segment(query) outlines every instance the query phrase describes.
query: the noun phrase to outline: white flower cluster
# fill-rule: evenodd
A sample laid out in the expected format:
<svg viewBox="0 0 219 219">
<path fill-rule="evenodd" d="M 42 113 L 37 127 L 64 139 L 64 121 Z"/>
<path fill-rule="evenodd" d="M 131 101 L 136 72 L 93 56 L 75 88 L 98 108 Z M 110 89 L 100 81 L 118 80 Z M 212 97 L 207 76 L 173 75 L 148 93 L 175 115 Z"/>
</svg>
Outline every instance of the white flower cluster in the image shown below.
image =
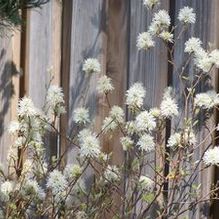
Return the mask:
<svg viewBox="0 0 219 219">
<path fill-rule="evenodd" d="M 154 186 L 154 181 L 149 178 L 149 177 L 141 175 L 139 179 L 139 183 L 141 188 L 142 189 L 149 191 L 152 191 Z"/>
<path fill-rule="evenodd" d="M 155 149 L 155 145 L 154 140 L 152 136 L 148 134 L 143 134 L 139 139 L 137 143 L 138 147 L 139 145 L 140 150 L 144 151 L 149 152 L 153 151 Z"/>
<path fill-rule="evenodd" d="M 179 133 L 175 133 L 171 135 L 168 140 L 167 147 L 176 147 L 180 145 L 181 141 L 181 134 Z"/>
<path fill-rule="evenodd" d="M 194 102 L 195 106 L 205 109 L 209 109 L 208 110 L 219 104 L 219 95 L 213 90 L 208 91 L 203 93 L 196 94 L 195 99 L 194 97 Z"/>
<path fill-rule="evenodd" d="M 59 171 L 55 169 L 51 172 L 50 173 L 46 184 L 47 188 L 51 189 L 52 193 L 55 198 L 56 202 L 62 201 L 65 196 L 65 192 L 67 188 L 68 184 L 66 179 L 63 174 Z"/>
<path fill-rule="evenodd" d="M 185 8 L 180 9 L 178 16 L 179 21 L 183 22 L 185 24 L 194 24 L 196 20 L 196 14 L 194 12 L 193 8 L 191 8 L 187 6 L 183 7 Z"/>
<path fill-rule="evenodd" d="M 121 107 L 114 105 L 109 113 L 109 116 L 104 119 L 103 123 L 102 130 L 104 130 L 104 132 L 111 131 L 115 130 L 118 126 L 124 123 L 124 119 L 125 115 L 123 109 Z"/>
<path fill-rule="evenodd" d="M 169 15 L 167 11 L 165 10 L 159 10 L 158 12 L 154 14 L 154 18 L 153 16 L 152 22 L 149 27 L 149 33 L 152 35 L 158 35 L 163 31 L 169 30 L 168 29 L 170 25 L 171 21 L 171 20 Z"/>
<path fill-rule="evenodd" d="M 82 172 L 82 168 L 77 164 L 70 164 L 66 165 L 66 166 L 64 170 L 64 176 L 67 178 L 65 179 L 70 179 L 75 178 L 80 176 Z"/>
<path fill-rule="evenodd" d="M 105 179 L 106 184 L 107 183 L 110 182 L 114 182 L 119 180 L 120 178 L 119 169 L 114 165 L 109 165 L 105 168 L 107 169 L 105 170 L 103 175 Z"/>
<path fill-rule="evenodd" d="M 143 83 L 136 82 L 127 90 L 126 95 L 126 103 L 131 110 L 139 109 L 143 106 L 144 100 L 146 93 L 145 89 L 142 84 Z"/>
<path fill-rule="evenodd" d="M 126 151 L 131 148 L 132 148 L 133 144 L 134 146 L 134 141 L 129 137 L 128 136 L 120 138 L 120 141 L 122 145 L 124 151 Z"/>
<path fill-rule="evenodd" d="M 172 89 L 171 87 L 168 87 L 164 93 L 162 101 L 160 107 L 161 114 L 163 117 L 170 118 L 170 117 L 177 116 L 179 112 L 178 111 L 178 107 L 175 100 L 171 95 Z"/>
<path fill-rule="evenodd" d="M 146 50 L 150 48 L 155 46 L 155 43 L 151 35 L 152 34 L 150 34 L 147 32 L 142 32 L 144 33 L 139 33 L 138 37 L 137 38 L 137 47 L 139 50 L 142 49 Z"/>
<path fill-rule="evenodd" d="M 89 58 L 85 60 L 83 66 L 83 70 L 84 72 L 89 74 L 96 73 L 100 73 L 101 71 L 101 66 L 98 60 L 94 58 Z"/>
<path fill-rule="evenodd" d="M 36 116 L 38 113 L 38 111 L 34 105 L 31 99 L 27 97 L 23 97 L 18 103 L 18 107 L 17 112 L 18 116 L 23 117 L 27 117 Z"/>
<path fill-rule="evenodd" d="M 100 78 L 99 79 L 97 83 L 97 90 L 99 94 L 106 94 L 112 91 L 113 89 L 114 91 L 114 88 L 112 84 L 112 79 L 108 77 L 105 75 L 104 75 Z"/>
<path fill-rule="evenodd" d="M 203 158 L 203 162 L 207 165 L 219 165 L 219 148 L 218 146 L 207 150 L 204 155 Z"/>
<path fill-rule="evenodd" d="M 61 90 L 63 89 L 56 85 L 51 85 L 48 90 L 46 98 L 46 106 L 48 111 L 48 115 L 51 116 L 54 114 L 54 115 L 59 116 L 65 112 L 64 104 L 65 104 L 63 91 Z"/>
<path fill-rule="evenodd" d="M 85 107 L 81 107 L 76 109 L 75 109 L 73 113 L 74 113 L 73 116 L 73 121 L 78 124 L 81 125 L 85 125 L 85 124 L 90 122 L 89 113 L 88 109 L 84 108 Z"/>
<path fill-rule="evenodd" d="M 98 139 L 95 134 L 91 132 L 91 131 L 87 129 L 82 129 L 84 130 L 80 131 L 78 138 L 79 138 L 80 147 L 80 156 L 83 157 L 98 157 L 100 154 L 101 153 L 100 148 L 100 144 Z"/>
<path fill-rule="evenodd" d="M 7 181 L 3 182 L 0 186 L 0 197 L 1 201 L 7 202 L 8 200 L 9 202 L 10 195 L 13 191 L 14 187 L 14 183 L 11 181 Z"/>
<path fill-rule="evenodd" d="M 155 5 L 159 4 L 159 0 L 143 0 L 143 2 L 144 6 L 149 7 L 147 8 L 152 9 Z"/>
<path fill-rule="evenodd" d="M 159 36 L 160 38 L 166 42 L 170 42 L 173 43 L 173 34 L 167 31 L 164 31 L 160 33 Z"/>
<path fill-rule="evenodd" d="M 154 130 L 156 126 L 156 122 L 155 118 L 151 115 L 151 113 L 145 110 L 145 111 L 140 112 L 137 116 L 136 119 L 136 129 L 140 132 L 148 131 L 152 131 Z"/>
</svg>

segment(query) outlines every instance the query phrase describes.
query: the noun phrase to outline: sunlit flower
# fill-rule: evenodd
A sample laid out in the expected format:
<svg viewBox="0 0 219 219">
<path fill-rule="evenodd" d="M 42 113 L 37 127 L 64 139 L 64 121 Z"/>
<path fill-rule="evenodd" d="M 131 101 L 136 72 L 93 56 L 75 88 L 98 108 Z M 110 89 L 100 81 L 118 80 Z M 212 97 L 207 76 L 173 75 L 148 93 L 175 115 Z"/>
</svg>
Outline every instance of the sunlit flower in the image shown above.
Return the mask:
<svg viewBox="0 0 219 219">
<path fill-rule="evenodd" d="M 140 108 L 143 106 L 144 99 L 146 94 L 145 88 L 143 87 L 142 83 L 137 82 L 135 83 L 127 90 L 126 95 L 126 103 L 129 107 L 129 108 L 133 109 Z"/>
<path fill-rule="evenodd" d="M 214 107 L 214 106 L 219 104 L 219 95 L 213 90 L 208 91 L 203 93 L 196 94 L 194 101 L 194 104 L 198 107 L 205 109 L 210 109 Z"/>
<path fill-rule="evenodd" d="M 136 118 L 136 129 L 139 131 L 152 131 L 156 126 L 156 122 L 154 117 L 147 111 L 142 111 Z"/>
<path fill-rule="evenodd" d="M 180 145 L 181 139 L 181 134 L 179 133 L 175 133 L 171 135 L 168 140 L 167 147 L 175 147 L 179 145 Z"/>
<path fill-rule="evenodd" d="M 63 174 L 59 171 L 56 169 L 49 173 L 49 175 L 46 186 L 47 186 L 47 188 L 51 189 L 52 193 L 55 197 L 56 201 L 59 201 L 63 199 L 64 191 L 66 191 L 67 187 L 67 181 Z"/>
<path fill-rule="evenodd" d="M 193 8 L 191 8 L 187 6 L 183 7 L 185 8 L 180 9 L 178 17 L 179 20 L 185 24 L 194 23 L 195 23 L 196 19 L 196 14 L 194 12 Z"/>
<path fill-rule="evenodd" d="M 79 140 L 81 148 L 80 149 L 80 156 L 85 157 L 98 157 L 101 151 L 100 150 L 100 144 L 98 139 L 95 134 L 88 131 L 86 131 L 86 135 L 79 133 Z M 83 139 L 82 137 L 83 135 Z"/>
<path fill-rule="evenodd" d="M 85 60 L 83 66 L 83 71 L 90 74 L 91 73 L 99 73 L 101 72 L 101 68 L 100 64 L 98 60 L 94 58 L 89 58 Z"/>
<path fill-rule="evenodd" d="M 127 136 L 125 137 L 120 138 L 120 141 L 122 145 L 124 151 L 126 151 L 133 146 L 134 142 L 130 137 Z"/>
<path fill-rule="evenodd" d="M 213 64 L 218 68 L 219 68 L 219 50 L 218 49 L 214 49 L 216 50 L 211 51 L 209 55 Z"/>
<path fill-rule="evenodd" d="M 88 109 L 84 108 L 85 107 L 81 107 L 74 110 L 73 118 L 73 121 L 78 124 L 85 124 L 90 122 L 89 113 Z"/>
<path fill-rule="evenodd" d="M 113 89 L 114 91 L 114 88 L 112 84 L 112 79 L 108 77 L 105 75 L 104 75 L 100 78 L 99 79 L 97 83 L 97 90 L 99 94 L 106 94 L 112 91 Z"/>
<path fill-rule="evenodd" d="M 149 178 L 149 177 L 141 175 L 139 179 L 140 187 L 143 189 L 150 191 L 153 189 L 154 185 L 154 181 Z"/>
<path fill-rule="evenodd" d="M 64 171 L 64 175 L 67 179 L 71 179 L 77 177 L 79 177 L 80 176 L 82 172 L 82 168 L 77 164 L 69 164 L 65 167 Z"/>
<path fill-rule="evenodd" d="M 107 182 L 113 182 L 118 181 L 120 177 L 119 173 L 119 169 L 114 165 L 108 165 L 106 169 L 107 170 L 105 170 L 103 175 L 106 180 L 104 181 Z"/>
<path fill-rule="evenodd" d="M 3 182 L 0 186 L 0 199 L 3 201 L 8 201 L 9 199 L 10 194 L 13 190 L 14 186 L 14 183 L 11 181 L 7 181 Z"/>
<path fill-rule="evenodd" d="M 160 33 L 159 36 L 160 38 L 167 42 L 173 42 L 173 34 L 167 31 L 164 31 Z"/>
<path fill-rule="evenodd" d="M 200 39 L 198 38 L 192 37 L 186 41 L 185 44 L 185 50 L 183 50 L 187 53 L 194 53 L 192 52 L 198 53 L 201 49 L 202 51 L 202 46 L 201 48 L 202 43 Z"/>
<path fill-rule="evenodd" d="M 9 134 L 13 134 L 11 135 L 16 134 L 17 134 L 20 128 L 20 123 L 17 121 L 11 121 L 9 125 L 8 130 Z"/>
<path fill-rule="evenodd" d="M 159 3 L 159 0 L 143 0 L 143 2 L 144 6 L 148 7 L 150 9 L 154 7 L 155 5 Z"/>
<path fill-rule="evenodd" d="M 172 88 L 168 87 L 164 93 L 163 98 L 163 99 L 160 106 L 161 114 L 163 116 L 167 118 L 174 116 L 177 116 L 179 112 L 178 111 L 178 107 L 175 100 L 171 95 Z"/>
<path fill-rule="evenodd" d="M 17 109 L 18 116 L 24 117 L 24 116 L 28 117 L 29 116 L 33 116 L 37 115 L 38 111 L 35 107 L 31 99 L 27 97 L 23 97 L 18 103 L 18 111 Z"/>
<path fill-rule="evenodd" d="M 155 42 L 153 40 L 152 36 L 147 32 L 142 32 L 144 33 L 140 33 L 137 38 L 137 47 L 138 49 L 142 49 L 146 50 L 150 48 L 155 46 Z"/>
<path fill-rule="evenodd" d="M 147 134 L 145 134 L 141 136 L 138 141 L 137 144 L 141 150 L 148 152 L 153 151 L 155 149 L 155 145 L 154 140 L 152 136 Z"/>
<path fill-rule="evenodd" d="M 56 85 L 51 85 L 48 90 L 46 98 L 46 105 L 48 110 L 48 114 L 50 115 L 54 113 L 59 116 L 61 114 L 65 113 L 65 111 L 64 104 L 65 104 L 63 91 L 62 88 Z"/>
<path fill-rule="evenodd" d="M 208 149 L 205 153 L 203 157 L 203 162 L 207 165 L 219 165 L 219 147 L 213 147 L 215 148 Z"/>
</svg>

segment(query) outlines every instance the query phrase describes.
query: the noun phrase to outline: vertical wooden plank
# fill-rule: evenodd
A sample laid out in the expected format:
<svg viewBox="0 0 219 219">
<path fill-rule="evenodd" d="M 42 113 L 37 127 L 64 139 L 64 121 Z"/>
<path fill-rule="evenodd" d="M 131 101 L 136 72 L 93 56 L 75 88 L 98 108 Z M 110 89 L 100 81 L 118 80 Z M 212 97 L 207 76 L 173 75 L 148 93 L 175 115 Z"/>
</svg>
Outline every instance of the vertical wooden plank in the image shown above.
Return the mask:
<svg viewBox="0 0 219 219">
<path fill-rule="evenodd" d="M 177 19 L 178 13 L 180 8 L 187 6 L 194 8 L 196 15 L 196 24 L 192 25 L 186 33 L 182 35 L 181 41 L 177 44 L 174 55 L 176 64 L 179 67 L 185 59 L 184 48 L 184 44 L 188 38 L 192 36 L 199 37 L 203 42 L 203 47 L 209 49 L 208 42 L 212 43 L 214 49 L 217 47 L 217 37 L 216 24 L 218 20 L 216 11 L 219 2 L 214 0 L 210 1 L 199 0 L 191 1 L 175 0 L 175 22 L 178 23 Z M 205 203 L 199 204 L 196 212 L 195 208 L 190 211 L 182 215 L 181 218 L 185 217 L 192 218 L 209 218 L 210 212 L 210 203 Z M 210 188 L 212 181 L 212 169 L 208 169 L 198 175 L 198 177 L 195 183 L 201 183 L 202 185 L 201 193 L 204 197 L 210 190 Z M 182 91 L 179 84 L 179 78 L 173 72 L 173 87 L 176 89 L 178 98 L 182 97 Z M 194 161 L 199 160 L 201 155 L 204 151 L 207 145 L 207 142 L 206 145 L 202 145 L 199 149 L 195 151 L 194 157 Z M 202 139 L 208 133 L 204 128 L 197 133 L 198 141 Z M 188 69 L 189 77 L 192 79 L 194 76 L 191 65 Z M 200 91 L 204 91 L 208 89 L 204 83 L 199 86 Z M 211 80 L 214 87 L 215 83 L 215 74 L 213 74 Z M 183 103 L 179 102 L 180 106 L 179 108 L 183 110 Z M 214 122 L 209 122 L 210 127 L 214 127 Z M 178 35 L 181 30 L 180 29 L 174 34 Z M 178 124 L 178 121 L 175 121 L 174 124 Z"/>
<path fill-rule="evenodd" d="M 107 52 L 106 56 L 107 60 L 106 74 L 111 78 L 115 89 L 113 93 L 109 95 L 109 100 L 112 105 L 116 105 L 120 106 L 124 108 L 125 97 L 125 93 L 127 85 L 128 60 L 128 56 L 129 22 L 129 1 L 117 0 L 109 1 L 108 17 L 107 40 Z M 121 134 L 120 132 L 114 132 L 112 139 L 104 141 L 104 150 L 113 151 L 113 164 L 122 164 L 124 155 L 123 152 L 122 147 L 119 147 Z M 106 97 L 102 97 L 104 102 L 105 98 Z M 104 104 L 101 106 L 104 107 Z"/>
<path fill-rule="evenodd" d="M 7 162 L 7 152 L 10 147 L 12 140 L 7 131 L 8 126 L 11 120 L 15 119 L 16 110 L 16 106 L 19 94 L 19 62 L 20 40 L 20 36 L 19 32 L 15 31 L 16 32 L 11 32 L 7 33 L 7 36 L 2 36 L 0 39 L 0 103 L 1 101 L 0 108 L 0 161 L 6 168 Z"/>
<path fill-rule="evenodd" d="M 53 80 L 52 83 L 59 85 L 60 83 L 61 54 L 61 44 L 62 6 L 60 2 L 55 0 L 48 3 L 37 9 L 32 9 L 28 11 L 27 18 L 26 49 L 25 78 L 26 94 L 31 97 L 33 101 L 37 107 L 42 107 L 45 101 L 46 92 L 52 76 Z M 47 154 L 56 155 L 58 149 L 57 142 L 57 136 L 51 133 L 49 141 L 51 146 L 47 148 L 49 153 Z M 53 68 L 49 73 L 48 69 Z M 51 76 L 50 74 L 52 72 Z"/>
<path fill-rule="evenodd" d="M 105 59 L 106 51 L 106 10 L 108 1 L 100 0 L 93 0 L 91 5 L 90 1 L 77 0 L 72 2 L 71 41 L 69 46 L 71 50 L 70 53 L 69 85 L 69 90 L 68 97 L 69 95 L 68 110 L 68 134 L 71 136 L 74 130 L 75 125 L 72 119 L 74 109 L 80 106 L 84 106 L 90 109 L 90 115 L 96 130 L 100 131 L 99 130 L 101 126 L 100 122 L 103 116 L 103 110 L 98 107 L 98 101 L 96 93 L 96 82 L 98 75 L 92 75 L 88 76 L 82 72 L 82 67 L 83 61 L 87 58 L 91 57 L 96 58 L 100 61 L 103 74 L 105 71 L 106 67 L 106 57 Z M 74 159 L 75 151 L 73 146 L 71 146 L 68 155 L 68 162 L 72 162 Z"/>
</svg>

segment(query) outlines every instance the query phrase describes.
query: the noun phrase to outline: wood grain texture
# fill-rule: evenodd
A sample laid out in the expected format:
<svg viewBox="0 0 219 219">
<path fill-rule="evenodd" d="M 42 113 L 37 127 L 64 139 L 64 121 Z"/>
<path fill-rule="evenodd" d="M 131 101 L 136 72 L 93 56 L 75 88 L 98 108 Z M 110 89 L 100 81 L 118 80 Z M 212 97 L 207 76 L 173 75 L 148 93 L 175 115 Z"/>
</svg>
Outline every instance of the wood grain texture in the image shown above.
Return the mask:
<svg viewBox="0 0 219 219">
<path fill-rule="evenodd" d="M 193 1 L 182 1 L 176 0 L 174 13 L 175 19 L 175 24 L 178 24 L 177 17 L 180 8 L 184 6 L 189 6 L 193 8 L 197 15 L 196 20 L 196 24 L 191 26 L 188 31 L 183 34 L 181 39 L 179 43 L 177 44 L 174 55 L 176 64 L 179 68 L 186 56 L 184 52 L 184 44 L 187 39 L 192 36 L 199 37 L 203 42 L 203 47 L 210 50 L 208 42 L 212 43 L 212 48 L 217 48 L 218 44 L 218 34 L 216 30 L 216 24 L 218 21 L 218 16 L 215 9 L 218 9 L 218 4 L 219 2 L 214 0 L 212 1 L 197 0 Z M 179 218 L 189 217 L 187 218 L 209 218 L 210 214 L 210 203 L 204 202 L 198 206 L 197 212 L 195 209 L 191 209 L 191 211 L 184 214 Z M 212 169 L 208 169 L 203 172 L 198 174 L 197 180 L 194 182 L 197 184 L 202 183 L 201 193 L 204 197 L 210 189 L 212 181 Z M 174 71 L 173 73 L 173 86 L 176 90 L 177 95 L 178 99 L 179 99 L 183 91 L 179 84 L 179 80 Z M 203 153 L 209 142 L 207 142 L 198 149 L 194 151 L 194 160 L 199 160 L 202 153 Z M 205 128 L 201 129 L 201 131 L 199 127 L 196 131 L 198 142 L 205 137 L 208 132 Z M 209 81 L 205 81 L 199 85 L 197 92 L 205 91 L 211 88 Z M 190 65 L 187 70 L 187 74 L 190 79 L 194 79 L 192 65 Z M 215 88 L 216 82 L 214 72 L 210 80 Z M 182 112 L 184 108 L 183 102 L 179 102 L 180 108 Z M 211 129 L 215 124 L 211 120 L 208 124 Z M 178 120 L 173 121 L 173 127 L 178 124 Z M 176 33 L 176 37 L 181 30 L 180 29 Z M 199 167 L 203 169 L 203 166 Z M 185 191 L 189 191 L 186 188 Z M 203 120 L 203 117 L 200 119 Z"/>
<path fill-rule="evenodd" d="M 90 112 L 90 116 L 95 130 L 98 132 L 100 129 L 103 113 L 102 109 L 98 107 L 98 100 L 96 92 L 96 82 L 99 75 L 88 75 L 82 72 L 82 65 L 85 59 L 90 57 L 97 58 L 101 62 L 102 73 L 105 73 L 106 69 L 106 15 L 107 1 L 101 0 L 93 0 L 91 5 L 90 1 L 77 0 L 72 2 L 71 41 L 69 46 L 70 48 L 69 89 L 68 97 L 69 95 L 68 110 L 68 134 L 72 137 L 77 129 L 77 128 L 73 121 L 73 112 L 75 108 L 83 106 L 89 108 Z M 73 162 L 75 155 L 74 147 L 71 147 L 70 151 L 68 154 L 68 162 Z"/>
<path fill-rule="evenodd" d="M 38 9 L 31 9 L 28 13 L 27 17 L 26 56 L 25 83 L 26 89 L 26 95 L 30 96 L 37 107 L 43 107 L 45 100 L 46 93 L 49 83 L 53 77 L 52 84 L 60 85 L 61 52 L 61 43 L 62 7 L 60 1 L 54 0 L 44 5 Z M 48 139 L 50 147 L 47 147 L 48 153 L 48 158 L 51 155 L 57 155 L 59 148 L 57 136 L 53 133 L 50 133 Z M 57 129 L 59 126 L 57 122 Z M 48 71 L 49 68 L 52 71 Z"/>
</svg>

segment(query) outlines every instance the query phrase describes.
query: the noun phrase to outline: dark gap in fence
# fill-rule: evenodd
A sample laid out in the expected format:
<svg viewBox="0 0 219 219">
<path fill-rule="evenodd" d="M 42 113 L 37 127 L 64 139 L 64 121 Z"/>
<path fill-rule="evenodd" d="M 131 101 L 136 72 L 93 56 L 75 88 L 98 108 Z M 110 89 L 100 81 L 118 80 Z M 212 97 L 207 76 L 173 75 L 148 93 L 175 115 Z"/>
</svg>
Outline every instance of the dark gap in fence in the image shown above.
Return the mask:
<svg viewBox="0 0 219 219">
<path fill-rule="evenodd" d="M 166 153 L 165 155 L 166 159 L 165 159 L 166 161 L 164 169 L 164 176 L 167 177 L 169 173 L 169 163 L 168 158 L 170 151 L 170 149 L 166 146 L 167 144 L 167 142 L 171 134 L 171 121 L 172 120 L 168 119 L 166 121 L 166 132 L 165 134 L 166 140 L 165 144 L 166 148 L 165 149 Z M 169 31 L 171 31 L 175 24 L 175 1 L 170 0 L 169 3 L 169 13 L 171 20 L 171 24 L 170 26 Z M 167 79 L 167 86 L 172 86 L 173 84 L 173 65 L 169 62 L 168 61 L 167 72 L 168 70 Z M 164 202 L 165 200 L 167 204 L 168 202 L 168 192 L 169 182 L 167 181 L 164 185 L 164 194 L 163 192 L 164 198 Z M 171 60 L 171 54 L 167 50 L 168 60 Z M 168 43 L 168 46 L 171 51 L 173 44 L 172 43 Z M 174 53 L 173 56 L 174 58 Z"/>
<path fill-rule="evenodd" d="M 19 97 L 23 97 L 24 96 L 26 92 L 26 88 L 25 86 L 26 82 L 25 78 L 26 74 L 25 75 L 26 67 L 26 61 L 27 53 L 26 49 L 27 45 L 27 9 L 23 9 L 22 12 L 22 20 L 24 21 L 21 26 L 21 39 L 20 56 L 20 64 L 21 74 L 22 72 L 20 79 L 19 96 Z"/>
<path fill-rule="evenodd" d="M 72 14 L 72 1 L 66 0 L 63 1 L 62 16 L 62 21 L 61 52 L 61 67 L 60 71 L 61 75 L 61 86 L 62 86 L 65 98 L 66 112 L 67 113 L 61 116 L 60 125 L 61 138 L 60 139 L 60 156 L 64 157 L 64 161 L 63 166 L 66 161 L 66 153 L 68 145 L 67 146 L 68 143 L 64 135 L 65 135 L 66 131 L 68 127 L 68 121 L 69 97 L 69 78 L 71 62 L 70 58 L 71 48 L 71 38 L 72 18 L 71 20 Z"/>
</svg>

